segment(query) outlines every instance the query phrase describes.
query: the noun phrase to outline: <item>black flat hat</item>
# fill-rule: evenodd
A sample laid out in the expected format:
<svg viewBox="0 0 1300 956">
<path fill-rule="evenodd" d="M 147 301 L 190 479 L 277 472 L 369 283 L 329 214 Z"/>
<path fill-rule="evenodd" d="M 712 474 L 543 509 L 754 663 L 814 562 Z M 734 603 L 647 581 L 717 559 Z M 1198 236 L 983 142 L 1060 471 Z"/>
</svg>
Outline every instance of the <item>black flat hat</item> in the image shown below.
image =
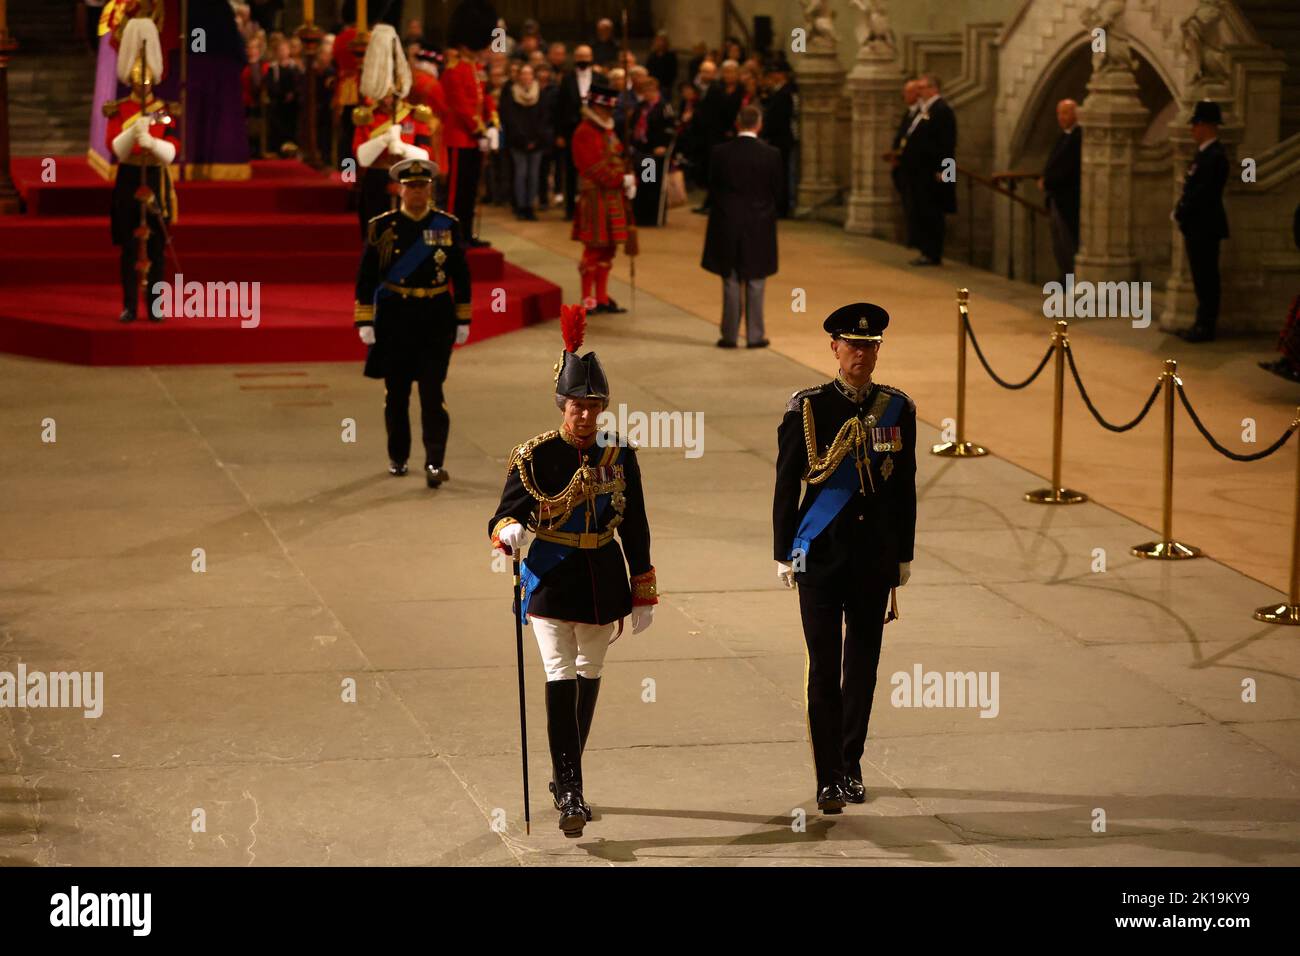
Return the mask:
<svg viewBox="0 0 1300 956">
<path fill-rule="evenodd" d="M 1195 106 L 1188 124 L 1194 124 L 1199 122 L 1217 125 L 1223 125 L 1221 106 L 1216 102 L 1211 100 L 1199 100 Z"/>
<path fill-rule="evenodd" d="M 837 308 L 823 323 L 823 329 L 834 338 L 856 341 L 879 342 L 883 341 L 883 332 L 890 322 L 889 314 L 880 306 L 870 303 L 855 303 Z"/>
</svg>

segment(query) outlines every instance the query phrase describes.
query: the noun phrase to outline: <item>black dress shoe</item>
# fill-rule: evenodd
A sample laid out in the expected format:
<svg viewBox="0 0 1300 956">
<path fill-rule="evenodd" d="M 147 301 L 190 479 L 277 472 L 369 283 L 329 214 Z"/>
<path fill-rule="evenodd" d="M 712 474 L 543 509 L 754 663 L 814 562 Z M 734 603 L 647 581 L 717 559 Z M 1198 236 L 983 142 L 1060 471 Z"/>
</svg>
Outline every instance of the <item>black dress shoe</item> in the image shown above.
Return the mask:
<svg viewBox="0 0 1300 956">
<path fill-rule="evenodd" d="M 121 323 L 130 323 L 136 321 L 136 316 L 134 312 L 129 309 L 124 309 L 120 315 L 118 321 Z"/>
<path fill-rule="evenodd" d="M 738 348 L 737 342 L 728 340 L 724 338 L 719 338 L 715 344 L 717 348 L 734 349 Z"/>
<path fill-rule="evenodd" d="M 598 313 L 615 314 L 620 314 L 628 312 L 625 308 L 621 307 L 611 297 L 604 303 L 598 303 L 593 311 Z"/>
<path fill-rule="evenodd" d="M 759 348 L 765 348 L 770 346 L 770 341 L 765 338 L 754 342 L 748 342 L 747 347 L 752 349 Z"/>
<path fill-rule="evenodd" d="M 845 797 L 838 784 L 831 784 L 821 788 L 818 792 L 816 800 L 819 811 L 829 815 L 840 814 L 845 804 Z"/>
<path fill-rule="evenodd" d="M 1285 358 L 1280 358 L 1270 362 L 1261 361 L 1257 364 L 1263 369 L 1293 382 L 1300 381 L 1300 372 L 1297 372 Z"/>
<path fill-rule="evenodd" d="M 940 261 L 932 259 L 923 255 L 917 257 L 909 262 L 910 265 L 915 266 L 937 266 L 941 264 Z"/>
<path fill-rule="evenodd" d="M 708 215 L 709 211 L 709 207 L 705 206 L 701 206 L 692 208 L 691 212 L 697 214 L 704 215 Z"/>
<path fill-rule="evenodd" d="M 390 475 L 395 476 L 402 476 L 408 473 L 408 467 L 406 462 L 399 462 L 390 460 L 388 470 Z"/>
<path fill-rule="evenodd" d="M 559 792 L 557 799 L 559 814 L 559 828 L 564 834 L 566 838 L 576 838 L 581 836 L 586 822 L 590 819 L 589 810 L 583 802 L 580 790 L 567 788 Z"/>
<path fill-rule="evenodd" d="M 449 479 L 449 473 L 443 468 L 430 465 L 426 465 L 425 469 L 426 477 L 426 483 L 429 488 L 436 488 Z"/>
<path fill-rule="evenodd" d="M 1214 341 L 1215 337 L 1215 333 L 1213 329 L 1205 326 L 1194 325 L 1189 329 L 1181 330 L 1175 333 L 1186 342 L 1193 343 L 1197 343 L 1210 341 Z"/>
<path fill-rule="evenodd" d="M 840 782 L 840 788 L 846 802 L 854 804 L 864 804 L 867 798 L 865 788 L 861 781 L 849 776 L 844 776 Z"/>
<path fill-rule="evenodd" d="M 563 805 L 557 794 L 557 789 L 553 780 L 548 785 L 553 798 L 553 802 L 557 811 L 563 811 Z M 592 810 L 579 792 L 578 797 L 583 809 L 586 822 L 592 821 Z"/>
</svg>

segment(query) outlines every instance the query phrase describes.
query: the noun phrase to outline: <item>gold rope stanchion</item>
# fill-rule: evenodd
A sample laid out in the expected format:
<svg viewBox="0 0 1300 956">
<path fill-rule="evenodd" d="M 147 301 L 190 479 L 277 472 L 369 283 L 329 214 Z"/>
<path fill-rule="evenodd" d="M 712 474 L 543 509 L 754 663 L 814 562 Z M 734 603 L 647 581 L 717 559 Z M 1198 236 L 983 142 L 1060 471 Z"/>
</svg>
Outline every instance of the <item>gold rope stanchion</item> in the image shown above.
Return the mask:
<svg viewBox="0 0 1300 956">
<path fill-rule="evenodd" d="M 957 360 L 957 379 L 956 394 L 957 404 L 954 441 L 932 445 L 931 454 L 944 457 L 978 457 L 988 455 L 988 450 L 980 445 L 964 440 L 966 371 L 968 304 L 969 290 L 961 287 L 957 294 L 958 315 L 957 332 L 958 337 Z"/>
<path fill-rule="evenodd" d="M 1065 359 L 1065 351 L 1068 347 L 1068 322 L 1059 319 L 1052 337 L 1055 354 L 1053 432 L 1053 442 L 1051 487 L 1028 492 L 1023 496 L 1027 502 L 1043 504 L 1073 504 L 1088 501 L 1086 494 L 1063 487 L 1061 478 L 1063 435 L 1063 402 Z"/>
<path fill-rule="evenodd" d="M 1164 363 L 1164 428 L 1163 475 L 1162 539 L 1133 547 L 1130 552 L 1138 557 L 1162 560 L 1178 560 L 1202 557 L 1201 549 L 1172 540 L 1172 502 L 1174 467 L 1174 401 L 1177 382 L 1177 360 L 1167 359 Z"/>
<path fill-rule="evenodd" d="M 1254 619 L 1267 623 L 1286 625 L 1300 625 L 1300 442 L 1298 442 L 1296 487 L 1290 585 L 1287 603 L 1256 608 L 1253 615 Z M 1297 407 L 1296 419 L 1300 421 L 1300 407 Z"/>
</svg>

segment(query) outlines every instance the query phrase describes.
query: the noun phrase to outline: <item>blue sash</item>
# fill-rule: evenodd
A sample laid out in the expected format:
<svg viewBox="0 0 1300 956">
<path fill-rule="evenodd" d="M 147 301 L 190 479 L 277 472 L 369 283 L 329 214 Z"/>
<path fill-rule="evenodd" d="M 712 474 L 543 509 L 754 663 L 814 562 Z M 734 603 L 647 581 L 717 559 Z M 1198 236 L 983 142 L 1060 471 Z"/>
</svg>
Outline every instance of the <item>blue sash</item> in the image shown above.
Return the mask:
<svg viewBox="0 0 1300 956">
<path fill-rule="evenodd" d="M 557 566 L 574 551 L 575 547 L 554 542 L 535 539 L 529 546 L 526 557 L 521 562 L 520 581 L 521 589 L 517 611 L 523 624 L 528 624 L 527 609 L 530 598 L 543 577 Z M 558 530 L 571 533 L 583 533 L 586 529 L 586 508 L 585 503 L 574 511 Z M 594 504 L 596 516 L 602 515 L 612 499 L 612 493 L 596 495 Z M 607 464 L 613 465 L 618 463 L 621 457 L 621 447 Z M 525 467 L 525 463 L 521 461 L 519 467 Z"/>
<path fill-rule="evenodd" d="M 409 276 L 433 254 L 436 247 L 421 240 L 413 246 L 395 262 L 376 289 L 373 302 L 377 304 L 381 298 L 396 294 L 383 286 L 383 281 L 396 285 Z"/>
<path fill-rule="evenodd" d="M 840 512 L 860 486 L 856 473 L 856 464 L 852 454 L 846 454 L 805 514 L 796 533 L 788 560 L 794 561 L 796 555 L 801 551 L 806 561 L 812 542 L 831 522 Z M 885 411 L 873 427 L 882 428 L 894 427 L 905 405 L 903 396 L 891 395 Z M 876 452 L 868 445 L 868 466 L 875 468 L 884 452 Z"/>
</svg>

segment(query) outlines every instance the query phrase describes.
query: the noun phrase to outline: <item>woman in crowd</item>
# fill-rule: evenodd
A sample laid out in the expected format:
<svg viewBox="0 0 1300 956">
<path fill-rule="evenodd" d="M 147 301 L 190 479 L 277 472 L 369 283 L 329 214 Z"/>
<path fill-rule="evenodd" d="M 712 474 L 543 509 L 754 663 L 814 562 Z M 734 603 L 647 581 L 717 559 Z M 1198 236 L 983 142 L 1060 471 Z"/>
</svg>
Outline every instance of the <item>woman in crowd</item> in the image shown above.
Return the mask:
<svg viewBox="0 0 1300 956">
<path fill-rule="evenodd" d="M 530 65 L 520 66 L 516 80 L 505 87 L 499 105 L 499 113 L 507 147 L 513 160 L 514 180 L 514 210 L 516 218 L 531 221 L 536 219 L 534 209 L 538 195 L 539 173 L 543 149 L 553 138 L 550 119 L 541 101 L 541 89 Z"/>
</svg>

